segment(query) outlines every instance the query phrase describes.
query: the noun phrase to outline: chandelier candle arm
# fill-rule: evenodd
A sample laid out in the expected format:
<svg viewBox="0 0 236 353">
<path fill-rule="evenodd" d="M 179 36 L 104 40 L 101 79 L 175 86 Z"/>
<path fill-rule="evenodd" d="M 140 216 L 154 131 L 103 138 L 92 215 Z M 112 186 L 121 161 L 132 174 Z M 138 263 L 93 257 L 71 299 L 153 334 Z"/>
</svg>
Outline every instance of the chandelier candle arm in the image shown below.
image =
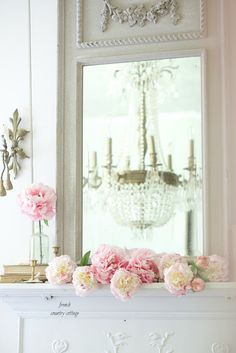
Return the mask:
<svg viewBox="0 0 236 353">
<path fill-rule="evenodd" d="M 95 151 L 93 151 L 90 156 L 89 160 L 88 173 L 88 178 L 87 183 L 88 181 L 88 186 L 94 189 L 96 189 L 100 187 L 102 183 L 102 178 L 98 176 L 97 159 L 97 152 Z"/>
<path fill-rule="evenodd" d="M 130 170 L 130 156 L 126 156 L 125 161 L 125 169 L 126 171 Z"/>
</svg>

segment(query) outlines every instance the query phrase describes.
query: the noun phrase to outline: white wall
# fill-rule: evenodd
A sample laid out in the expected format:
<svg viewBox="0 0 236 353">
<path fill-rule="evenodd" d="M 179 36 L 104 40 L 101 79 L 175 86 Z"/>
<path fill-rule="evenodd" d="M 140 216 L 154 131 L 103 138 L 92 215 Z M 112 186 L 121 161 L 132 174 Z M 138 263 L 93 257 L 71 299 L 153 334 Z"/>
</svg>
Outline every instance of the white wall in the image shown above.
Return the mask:
<svg viewBox="0 0 236 353">
<path fill-rule="evenodd" d="M 26 216 L 22 215 L 17 204 L 17 194 L 32 182 L 41 182 L 55 187 L 56 173 L 56 116 L 57 76 L 57 0 L 0 0 L 0 126 L 8 123 L 8 119 L 17 107 L 22 118 L 22 127 L 32 131 L 22 145 L 31 159 L 22 161 L 22 170 L 19 176 L 14 182 L 14 189 L 5 197 L 0 198 L 0 222 L 1 226 L 0 237 L 0 264 L 28 262 L 28 245 L 32 227 L 31 221 Z M 4 304 L 0 304 L 0 352 L 5 353 L 16 353 L 16 347 L 17 337 L 11 337 L 12 327 L 17 325 L 17 319 L 14 313 Z M 55 242 L 55 229 L 53 221 L 47 231 L 53 243 Z"/>
</svg>

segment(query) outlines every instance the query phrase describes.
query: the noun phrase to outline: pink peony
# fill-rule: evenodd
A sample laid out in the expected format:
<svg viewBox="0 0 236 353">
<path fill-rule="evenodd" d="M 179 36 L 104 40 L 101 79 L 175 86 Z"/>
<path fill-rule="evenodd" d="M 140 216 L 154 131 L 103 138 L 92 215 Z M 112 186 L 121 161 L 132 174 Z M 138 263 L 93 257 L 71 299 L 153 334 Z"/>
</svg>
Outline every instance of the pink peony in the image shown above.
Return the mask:
<svg viewBox="0 0 236 353">
<path fill-rule="evenodd" d="M 32 221 L 45 220 L 49 220 L 55 215 L 56 203 L 56 194 L 54 190 L 47 185 L 39 184 L 33 184 L 27 188 L 18 195 L 18 199 L 20 207 L 22 212 L 30 217 Z"/>
<path fill-rule="evenodd" d="M 149 249 L 135 249 L 130 251 L 131 257 L 128 264 L 126 268 L 129 271 L 138 275 L 139 276 L 142 283 L 148 283 L 157 282 L 157 281 L 159 277 L 159 272 L 157 264 L 157 256 L 155 252 Z"/>
<path fill-rule="evenodd" d="M 164 271 L 164 279 L 166 288 L 173 294 L 178 295 L 176 296 L 185 295 L 187 291 L 187 290 L 191 288 L 191 282 L 193 278 L 193 274 L 188 264 L 184 263 L 177 262 Z"/>
<path fill-rule="evenodd" d="M 157 254 L 157 255 L 159 258 L 159 263 L 160 279 L 163 280 L 164 278 L 164 273 L 166 269 L 167 269 L 176 263 L 187 263 L 187 261 L 185 257 L 181 257 L 181 255 L 177 254 L 169 254 L 163 253 L 165 254 Z"/>
<path fill-rule="evenodd" d="M 106 245 L 101 245 L 91 257 L 92 267 L 98 281 L 103 284 L 107 284 L 110 283 L 112 277 L 116 271 L 120 268 L 126 267 L 127 263 L 126 254 L 125 250 L 121 249 L 122 248 Z"/>
<path fill-rule="evenodd" d="M 204 290 L 205 286 L 205 282 L 200 278 L 194 278 L 191 283 L 191 287 L 194 292 L 199 292 L 203 290 Z"/>
<path fill-rule="evenodd" d="M 74 270 L 75 272 L 76 265 L 71 259 L 68 255 L 61 255 L 63 256 L 56 257 L 51 261 L 45 271 L 46 272 L 46 276 L 50 284 L 60 284 L 71 283 L 72 281 L 72 277 Z"/>
<path fill-rule="evenodd" d="M 82 296 L 86 296 L 97 288 L 97 281 L 92 269 L 91 266 L 80 266 L 82 267 L 77 267 L 77 268 L 73 274 L 73 278 L 72 282 L 75 288 L 76 292 L 77 295 Z"/>
<path fill-rule="evenodd" d="M 220 282 L 227 281 L 228 279 L 228 262 L 222 257 L 218 255 L 213 255 L 209 256 L 209 265 L 207 269 L 203 272 L 203 276 L 207 278 L 210 282 Z"/>
<path fill-rule="evenodd" d="M 200 269 L 204 269 L 204 270 L 208 269 L 209 265 L 209 257 L 207 256 L 198 256 L 195 261 L 196 266 L 200 268 Z"/>
<path fill-rule="evenodd" d="M 115 297 L 124 301 L 132 297 L 135 293 L 139 287 L 141 283 L 139 276 L 124 269 L 120 269 L 115 272 L 115 273 L 111 280 L 110 288 L 112 293 Z"/>
</svg>

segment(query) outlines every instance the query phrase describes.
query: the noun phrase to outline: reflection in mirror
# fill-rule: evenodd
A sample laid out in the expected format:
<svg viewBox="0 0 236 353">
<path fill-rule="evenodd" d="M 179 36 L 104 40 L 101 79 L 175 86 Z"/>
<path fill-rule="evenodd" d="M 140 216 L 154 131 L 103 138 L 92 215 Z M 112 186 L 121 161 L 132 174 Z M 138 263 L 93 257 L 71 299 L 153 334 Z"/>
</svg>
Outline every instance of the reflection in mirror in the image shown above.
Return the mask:
<svg viewBox="0 0 236 353">
<path fill-rule="evenodd" d="M 183 255 L 200 255 L 203 250 L 202 166 L 202 157 L 201 62 L 200 56 L 190 57 L 86 66 L 83 67 L 83 240 L 83 252 L 97 248 L 99 244 L 106 243 L 130 248 L 147 247 L 159 252 L 177 252 Z"/>
</svg>

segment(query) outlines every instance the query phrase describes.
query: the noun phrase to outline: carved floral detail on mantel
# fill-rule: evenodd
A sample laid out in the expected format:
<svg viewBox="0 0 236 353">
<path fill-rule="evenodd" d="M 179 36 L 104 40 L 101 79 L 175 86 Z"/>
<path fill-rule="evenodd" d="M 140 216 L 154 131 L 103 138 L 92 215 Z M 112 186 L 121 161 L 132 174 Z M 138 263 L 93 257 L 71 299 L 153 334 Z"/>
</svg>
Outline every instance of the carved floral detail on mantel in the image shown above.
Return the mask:
<svg viewBox="0 0 236 353">
<path fill-rule="evenodd" d="M 68 343 L 64 340 L 56 340 L 52 342 L 52 353 L 64 353 L 68 350 L 69 346 Z"/>
<path fill-rule="evenodd" d="M 127 344 L 129 337 L 127 334 L 118 332 L 119 333 L 113 334 L 112 335 L 109 331 L 106 335 L 106 336 L 109 340 L 113 351 L 107 350 L 106 349 L 104 353 L 120 353 L 121 347 L 122 347 Z"/>
<path fill-rule="evenodd" d="M 212 346 L 212 353 L 230 353 L 230 349 L 229 345 L 228 345 L 224 343 L 213 343 Z"/>
<path fill-rule="evenodd" d="M 130 27 L 137 25 L 141 27 L 145 26 L 148 22 L 150 23 L 157 24 L 162 17 L 169 15 L 172 23 L 175 25 L 177 25 L 181 18 L 178 12 L 178 4 L 177 0 L 165 0 L 157 1 L 148 11 L 144 4 L 138 5 L 132 5 L 125 9 L 122 9 L 111 4 L 111 0 L 102 0 L 104 4 L 103 9 L 101 13 L 101 28 L 103 32 L 107 30 L 110 19 L 121 24 L 128 23 Z"/>
<path fill-rule="evenodd" d="M 173 348 L 169 348 L 169 349 L 166 347 L 169 341 L 170 337 L 174 335 L 174 332 L 166 332 L 163 336 L 158 333 L 154 332 L 152 332 L 147 335 L 147 336 L 149 343 L 156 353 L 174 353 L 174 352 Z"/>
</svg>

